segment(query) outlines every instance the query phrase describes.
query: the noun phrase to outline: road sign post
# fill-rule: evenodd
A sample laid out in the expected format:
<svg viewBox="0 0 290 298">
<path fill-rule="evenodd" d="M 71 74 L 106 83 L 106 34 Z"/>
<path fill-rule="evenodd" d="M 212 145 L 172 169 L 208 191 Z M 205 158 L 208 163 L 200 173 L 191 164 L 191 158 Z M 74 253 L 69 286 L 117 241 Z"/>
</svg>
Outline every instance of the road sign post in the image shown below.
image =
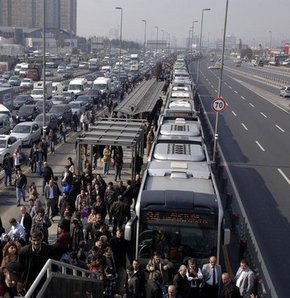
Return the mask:
<svg viewBox="0 0 290 298">
<path fill-rule="evenodd" d="M 218 113 L 222 112 L 226 109 L 227 105 L 227 102 L 221 97 L 219 97 L 215 99 L 212 102 L 211 107 L 213 111 Z"/>
</svg>

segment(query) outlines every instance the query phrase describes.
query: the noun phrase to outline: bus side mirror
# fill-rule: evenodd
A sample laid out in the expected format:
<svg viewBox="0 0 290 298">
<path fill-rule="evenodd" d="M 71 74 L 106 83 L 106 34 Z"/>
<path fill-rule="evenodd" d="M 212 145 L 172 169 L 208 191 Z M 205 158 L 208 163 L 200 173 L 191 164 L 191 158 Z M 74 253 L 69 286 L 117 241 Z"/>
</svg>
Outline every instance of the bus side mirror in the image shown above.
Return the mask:
<svg viewBox="0 0 290 298">
<path fill-rule="evenodd" d="M 223 245 L 228 245 L 230 244 L 230 240 L 231 230 L 227 228 L 224 229 Z"/>
<path fill-rule="evenodd" d="M 136 231 L 134 227 L 135 224 L 136 226 L 136 223 L 137 217 L 134 217 L 130 219 L 125 226 L 124 235 L 124 239 L 128 241 L 131 241 L 132 239 L 132 235 L 134 231 Z"/>
</svg>

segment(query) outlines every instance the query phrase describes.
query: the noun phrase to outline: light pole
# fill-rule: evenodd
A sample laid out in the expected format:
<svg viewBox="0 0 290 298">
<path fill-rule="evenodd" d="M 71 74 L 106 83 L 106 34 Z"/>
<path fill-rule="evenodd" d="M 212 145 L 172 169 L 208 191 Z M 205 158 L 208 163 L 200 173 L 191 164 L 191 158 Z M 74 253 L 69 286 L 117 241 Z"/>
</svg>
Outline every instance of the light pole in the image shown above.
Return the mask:
<svg viewBox="0 0 290 298">
<path fill-rule="evenodd" d="M 46 13 L 45 0 L 43 0 L 43 58 L 43 63 L 42 67 L 43 75 L 43 128 L 42 135 L 43 133 L 43 138 L 46 138 L 46 78 L 45 74 L 46 50 L 46 37 L 45 33 L 46 25 L 45 26 L 46 20 Z"/>
<path fill-rule="evenodd" d="M 272 32 L 273 31 L 269 30 L 270 38 L 270 42 L 269 47 L 270 57 L 271 55 L 272 41 Z"/>
<path fill-rule="evenodd" d="M 121 70 L 122 54 L 122 34 L 123 12 L 123 8 L 121 7 L 116 7 L 114 8 L 121 11 L 120 28 L 120 42 L 119 59 L 119 83 L 121 83 Z"/>
<path fill-rule="evenodd" d="M 192 31 L 191 29 L 192 34 L 191 41 L 192 39 L 191 52 L 191 56 L 193 53 L 193 49 L 192 48 L 194 36 L 194 23 L 198 23 L 198 21 L 196 20 L 192 22 Z"/>
<path fill-rule="evenodd" d="M 144 19 L 141 21 L 144 22 L 144 64 L 146 60 L 146 40 L 147 26 L 147 21 Z"/>
<path fill-rule="evenodd" d="M 158 51 L 158 39 L 159 27 L 157 26 L 155 26 L 156 30 L 156 55 Z"/>
<path fill-rule="evenodd" d="M 162 49 L 163 51 L 163 46 L 164 34 L 164 30 L 163 29 L 161 30 L 162 34 L 162 39 L 161 43 Z"/>
<path fill-rule="evenodd" d="M 199 73 L 200 65 L 201 55 L 202 41 L 202 37 L 203 21 L 204 11 L 209 11 L 212 9 L 210 8 L 206 8 L 202 9 L 201 25 L 200 27 L 199 48 L 199 57 L 197 65 L 197 71 L 196 82 L 196 86 L 198 89 L 199 79 Z"/>
<path fill-rule="evenodd" d="M 225 16 L 224 21 L 223 39 L 222 48 L 221 64 L 220 69 L 220 74 L 218 88 L 218 97 L 221 97 L 222 95 L 222 90 L 223 76 L 224 58 L 225 48 L 226 28 L 227 24 L 228 4 L 228 0 L 226 0 Z M 216 112 L 215 127 L 214 137 L 213 154 L 213 162 L 215 162 L 216 155 L 216 151 L 218 138 L 218 122 L 219 114 L 220 113 Z"/>
</svg>

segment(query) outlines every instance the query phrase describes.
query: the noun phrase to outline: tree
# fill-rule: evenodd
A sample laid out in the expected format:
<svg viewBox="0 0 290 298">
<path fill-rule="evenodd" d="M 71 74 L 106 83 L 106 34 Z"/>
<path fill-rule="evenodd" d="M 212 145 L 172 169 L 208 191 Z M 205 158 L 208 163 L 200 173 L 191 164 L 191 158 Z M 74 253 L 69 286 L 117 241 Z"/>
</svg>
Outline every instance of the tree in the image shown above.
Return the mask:
<svg viewBox="0 0 290 298">
<path fill-rule="evenodd" d="M 242 49 L 241 52 L 241 58 L 245 58 L 249 60 L 251 60 L 253 55 L 253 51 L 249 48 L 245 48 L 247 49 Z"/>
</svg>

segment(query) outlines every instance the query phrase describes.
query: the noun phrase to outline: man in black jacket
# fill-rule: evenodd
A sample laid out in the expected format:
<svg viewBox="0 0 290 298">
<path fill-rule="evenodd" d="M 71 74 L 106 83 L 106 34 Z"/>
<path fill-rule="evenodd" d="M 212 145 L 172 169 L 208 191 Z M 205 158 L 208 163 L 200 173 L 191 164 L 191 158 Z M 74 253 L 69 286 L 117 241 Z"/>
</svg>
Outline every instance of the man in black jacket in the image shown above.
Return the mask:
<svg viewBox="0 0 290 298">
<path fill-rule="evenodd" d="M 220 292 L 220 298 L 241 298 L 240 294 L 239 289 L 230 278 L 229 274 L 227 273 L 223 273 L 222 276 L 222 284 Z"/>
<path fill-rule="evenodd" d="M 54 177 L 52 168 L 50 167 L 46 161 L 43 164 L 44 167 L 43 168 L 42 174 L 43 180 L 42 194 L 44 194 L 44 189 L 47 183 Z"/>
<path fill-rule="evenodd" d="M 6 187 L 9 179 L 9 185 L 12 186 L 12 174 L 13 164 L 13 159 L 10 155 L 10 153 L 7 153 L 3 160 L 3 165 L 5 180 L 5 185 Z"/>
<path fill-rule="evenodd" d="M 55 259 L 56 254 L 53 246 L 43 243 L 42 244 L 43 235 L 41 231 L 36 231 L 31 234 L 30 244 L 23 247 L 20 252 L 19 257 L 19 262 L 23 265 L 25 269 L 22 275 L 22 281 L 27 291 L 28 291 L 31 286 L 40 272 L 43 268 L 48 259 Z M 39 284 L 35 292 L 34 291 L 35 295 L 41 288 L 47 277 L 44 277 Z"/>
<path fill-rule="evenodd" d="M 27 183 L 27 178 L 25 174 L 23 174 L 21 169 L 17 169 L 16 176 L 15 184 L 16 190 L 16 194 L 17 202 L 16 202 L 18 207 L 20 206 L 21 198 L 25 203 L 25 197 L 26 193 L 25 190 Z"/>
</svg>

